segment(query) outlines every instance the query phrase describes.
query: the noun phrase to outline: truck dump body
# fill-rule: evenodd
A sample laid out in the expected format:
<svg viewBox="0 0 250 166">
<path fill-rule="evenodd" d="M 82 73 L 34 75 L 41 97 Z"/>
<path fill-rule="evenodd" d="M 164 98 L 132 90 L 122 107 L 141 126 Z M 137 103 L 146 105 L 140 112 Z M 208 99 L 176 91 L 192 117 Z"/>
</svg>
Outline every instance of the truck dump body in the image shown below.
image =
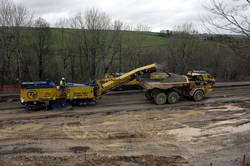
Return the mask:
<svg viewBox="0 0 250 166">
<path fill-rule="evenodd" d="M 153 80 L 147 79 L 144 81 L 143 81 L 141 85 L 146 89 L 152 89 L 156 88 L 163 89 L 167 89 L 176 87 L 180 87 L 187 86 L 189 85 L 189 81 L 187 77 L 188 76 L 180 75 L 179 75 L 171 73 L 166 79 L 162 80 Z"/>
</svg>

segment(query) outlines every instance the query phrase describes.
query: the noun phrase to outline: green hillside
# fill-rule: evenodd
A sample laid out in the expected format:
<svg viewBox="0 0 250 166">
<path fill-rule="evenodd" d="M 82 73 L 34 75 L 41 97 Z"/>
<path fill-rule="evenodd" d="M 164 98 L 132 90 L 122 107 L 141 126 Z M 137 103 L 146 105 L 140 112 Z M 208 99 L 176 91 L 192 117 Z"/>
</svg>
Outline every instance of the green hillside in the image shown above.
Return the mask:
<svg viewBox="0 0 250 166">
<path fill-rule="evenodd" d="M 122 38 L 130 39 L 134 39 L 132 38 L 139 40 L 142 47 L 154 46 L 163 45 L 168 41 L 166 37 L 162 37 L 157 34 L 159 33 L 147 32 L 141 32 L 125 31 L 121 31 Z M 65 36 L 63 36 L 67 38 L 71 37 L 78 36 L 82 33 L 81 30 L 71 29 L 67 29 L 51 28 L 51 33 L 53 46 L 51 47 L 56 48 L 61 48 L 63 47 L 62 40 L 62 34 L 63 32 Z M 106 31 L 102 33 L 112 33 L 112 31 Z"/>
<path fill-rule="evenodd" d="M 0 66 L 0 80 L 3 84 L 16 82 L 17 79 L 27 81 L 33 81 L 49 79 L 52 80 L 59 80 L 62 75 L 74 82 L 83 82 L 91 79 L 102 78 L 105 72 L 125 72 L 137 67 L 147 64 L 156 63 L 162 64 L 166 71 L 177 73 L 183 73 L 190 69 L 199 69 L 206 70 L 215 75 L 217 80 L 241 80 L 249 78 L 249 58 L 246 56 L 249 52 L 249 48 L 245 48 L 237 49 L 237 47 L 231 47 L 232 44 L 250 44 L 245 41 L 240 41 L 234 38 L 227 38 L 223 36 L 215 37 L 208 40 L 204 36 L 181 33 L 172 35 L 160 36 L 164 34 L 149 32 L 119 31 L 107 31 L 48 28 L 6 28 L 0 28 L 0 46 L 0 53 L 1 57 Z M 237 64 L 242 64 L 239 68 Z"/>
</svg>

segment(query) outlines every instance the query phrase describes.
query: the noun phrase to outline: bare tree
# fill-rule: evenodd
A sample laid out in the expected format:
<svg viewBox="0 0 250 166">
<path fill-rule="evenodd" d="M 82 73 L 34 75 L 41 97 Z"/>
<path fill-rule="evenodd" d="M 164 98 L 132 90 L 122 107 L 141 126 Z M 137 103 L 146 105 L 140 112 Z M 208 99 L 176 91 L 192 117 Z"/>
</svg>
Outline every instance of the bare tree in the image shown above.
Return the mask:
<svg viewBox="0 0 250 166">
<path fill-rule="evenodd" d="M 233 37 L 229 40 L 220 40 L 219 42 L 229 49 L 231 49 L 234 53 L 236 57 L 240 57 L 248 62 L 250 62 L 249 49 L 250 51 L 250 13 L 250 1 L 248 0 L 231 0 L 227 1 L 219 0 L 210 0 L 210 5 L 206 5 L 205 8 L 210 12 L 211 16 L 209 16 L 204 20 L 206 21 L 205 26 L 209 31 L 213 31 L 210 29 L 216 29 L 225 31 L 230 33 L 235 34 L 241 35 L 241 37 L 235 38 L 237 37 Z"/>
<path fill-rule="evenodd" d="M 190 68 L 191 68 L 191 63 L 190 63 L 194 57 L 194 53 L 197 48 L 198 50 L 198 42 L 194 34 L 198 33 L 194 28 L 192 24 L 190 24 L 186 23 L 178 26 L 176 26 L 174 33 L 173 31 L 173 36 L 170 37 L 168 47 L 169 53 L 171 58 L 168 60 L 171 61 L 166 63 L 170 64 L 167 66 L 169 67 L 171 71 L 182 73 Z M 196 63 L 199 64 L 199 63 L 196 58 Z"/>
<path fill-rule="evenodd" d="M 116 31 L 118 36 L 115 37 L 117 37 L 116 46 L 116 51 L 118 52 L 119 56 L 119 72 L 122 72 L 122 63 L 123 65 L 122 60 L 123 60 L 122 55 L 122 45 L 123 41 L 121 32 L 122 29 L 124 24 L 122 24 L 124 23 L 118 20 L 117 19 L 114 23 L 114 31 Z"/>
<path fill-rule="evenodd" d="M 88 78 L 95 79 L 99 75 L 104 73 L 108 71 L 114 59 L 114 57 L 117 53 L 117 49 L 114 49 L 114 45 L 117 37 L 119 36 L 117 32 L 121 29 L 116 25 L 116 30 L 111 31 L 112 29 L 112 24 L 111 19 L 106 13 L 102 12 L 95 8 L 87 10 L 83 15 L 80 13 L 71 19 L 71 23 L 72 27 L 80 29 L 80 35 L 78 34 L 80 46 L 80 58 L 83 53 L 86 63 L 86 71 L 88 71 Z"/>
<path fill-rule="evenodd" d="M 110 29 L 110 19 L 108 15 L 107 17 L 107 14 L 102 12 L 95 8 L 93 8 L 86 11 L 84 16 L 85 20 L 85 26 L 87 31 L 85 31 L 85 50 L 89 64 L 89 75 L 91 79 L 95 78 L 98 71 L 97 72 L 98 67 L 98 63 L 103 62 L 103 56 L 105 55 L 101 55 L 107 46 L 106 39 L 107 41 L 107 36 L 108 34 L 104 32 Z"/>
<path fill-rule="evenodd" d="M 136 28 L 135 26 L 134 31 L 143 32 L 150 32 L 151 31 L 151 27 L 147 26 L 149 25 L 138 24 L 137 26 L 136 24 Z"/>
<path fill-rule="evenodd" d="M 47 56 L 48 58 L 49 50 L 50 46 L 51 36 L 49 25 L 50 24 L 43 19 L 44 18 L 39 17 L 35 22 L 34 26 L 35 26 L 33 37 L 33 47 L 38 59 L 38 79 L 40 80 L 45 79 L 45 62 Z"/>
<path fill-rule="evenodd" d="M 75 18 L 66 19 L 62 19 L 57 23 L 57 27 L 59 27 L 58 31 L 60 32 L 59 39 L 61 42 L 60 54 L 60 58 L 62 61 L 61 65 L 62 63 L 61 77 L 62 75 L 73 81 L 79 81 L 81 80 L 84 73 L 82 66 L 84 66 L 84 62 L 83 62 L 81 54 L 81 50 L 78 50 L 80 41 L 77 39 L 81 39 L 80 34 L 80 33 L 77 29 L 80 29 L 80 26 L 76 24 L 78 24 L 77 17 L 73 17 Z M 76 67 L 79 66 L 81 71 L 78 76 L 76 76 Z M 79 64 L 78 62 L 76 66 L 77 59 L 79 57 L 80 57 L 80 62 Z M 69 31 L 69 28 L 75 29 L 74 31 Z M 80 52 L 80 56 L 77 56 L 78 52 Z"/>
<path fill-rule="evenodd" d="M 115 57 L 118 57 L 120 66 L 119 68 L 121 72 L 121 68 L 122 58 L 121 60 L 122 52 L 122 45 L 123 37 L 121 33 L 122 27 L 123 27 L 123 23 L 121 21 L 117 21 L 117 19 L 113 24 L 111 30 L 104 32 L 108 34 L 107 38 L 111 38 L 106 40 L 107 42 L 106 46 L 101 48 L 104 54 L 102 54 L 104 71 L 103 73 L 107 73 L 110 69 L 114 61 Z"/>
<path fill-rule="evenodd" d="M 32 19 L 33 17 L 30 11 L 20 4 L 15 4 L 10 0 L 0 0 L 0 28 L 1 26 L 0 33 L 0 51 L 2 58 L 1 57 L 3 63 L 0 67 L 1 67 L 1 72 L 3 72 L 1 80 L 3 83 L 5 79 L 6 80 L 10 81 L 9 77 L 12 75 L 9 73 L 16 73 L 14 74 L 16 75 L 11 78 L 15 77 L 21 79 L 22 79 L 23 76 L 22 71 L 25 66 L 22 66 L 24 58 L 23 52 L 24 52 L 25 36 L 24 29 L 20 28 L 21 27 L 30 27 L 32 23 Z M 15 63 L 15 71 L 11 71 L 12 67 L 9 66 L 14 63 Z M 7 67 L 4 66 L 4 64 L 7 64 Z"/>
<path fill-rule="evenodd" d="M 205 8 L 213 15 L 206 18 L 210 26 L 211 24 L 213 27 L 233 33 L 240 34 L 246 36 L 250 39 L 250 20 L 249 16 L 250 8 L 250 1 L 248 0 L 231 0 L 227 1 L 219 0 L 210 0 L 210 5 L 206 5 Z"/>
<path fill-rule="evenodd" d="M 31 25 L 32 23 L 33 16 L 30 11 L 20 4 L 14 4 L 13 1 L 9 0 L 1 0 L 0 3 L 0 26 L 5 27 L 12 27 L 16 26 L 21 27 L 26 27 Z"/>
</svg>

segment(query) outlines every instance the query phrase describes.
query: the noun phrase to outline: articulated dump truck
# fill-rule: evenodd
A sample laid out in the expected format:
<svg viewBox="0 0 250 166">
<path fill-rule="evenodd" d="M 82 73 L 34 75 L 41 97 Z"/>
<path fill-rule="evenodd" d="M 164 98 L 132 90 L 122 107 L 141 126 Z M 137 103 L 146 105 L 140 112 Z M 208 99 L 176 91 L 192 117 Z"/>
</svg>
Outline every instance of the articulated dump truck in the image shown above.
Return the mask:
<svg viewBox="0 0 250 166">
<path fill-rule="evenodd" d="M 179 75 L 171 73 L 166 73 L 160 72 L 152 73 L 148 79 L 144 79 L 144 80 L 141 85 L 142 85 L 145 90 L 145 96 L 148 100 L 152 101 L 156 104 L 158 105 L 162 105 L 167 103 L 172 104 L 177 103 L 180 99 L 180 97 L 184 97 L 198 101 L 202 100 L 208 93 L 212 91 L 212 87 L 215 82 L 214 78 L 208 73 L 205 71 L 190 71 L 185 75 Z"/>
<path fill-rule="evenodd" d="M 100 96 L 113 89 L 132 81 L 136 79 L 136 80 L 140 82 L 142 87 L 146 90 L 145 95 L 148 100 L 151 100 L 160 105 L 167 103 L 173 104 L 178 102 L 181 96 L 183 96 L 194 99 L 195 101 L 199 101 L 203 99 L 208 93 L 212 91 L 212 86 L 214 82 L 212 78 L 207 72 L 203 71 L 191 71 L 186 75 L 180 75 L 168 73 L 161 72 L 157 72 L 157 64 L 151 64 L 133 70 L 118 77 L 113 77 L 108 79 L 98 80 L 94 80 L 90 82 L 83 84 L 68 83 L 64 88 L 61 88 L 51 81 L 33 82 L 23 82 L 21 85 L 20 100 L 23 105 L 29 110 L 39 107 L 53 108 L 53 105 L 64 103 L 72 105 L 84 105 L 88 104 L 95 103 Z"/>
</svg>

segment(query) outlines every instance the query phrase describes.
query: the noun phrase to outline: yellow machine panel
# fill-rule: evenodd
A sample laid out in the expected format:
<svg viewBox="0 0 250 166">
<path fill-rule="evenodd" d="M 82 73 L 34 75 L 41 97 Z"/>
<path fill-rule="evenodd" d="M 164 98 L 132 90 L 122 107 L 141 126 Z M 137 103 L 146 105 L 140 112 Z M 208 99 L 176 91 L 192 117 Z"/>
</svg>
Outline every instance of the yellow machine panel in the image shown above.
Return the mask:
<svg viewBox="0 0 250 166">
<path fill-rule="evenodd" d="M 43 88 L 39 89 L 21 89 L 20 95 L 21 101 L 22 103 L 27 102 L 41 101 L 45 101 L 56 100 L 60 92 L 59 92 L 57 88 Z"/>
<path fill-rule="evenodd" d="M 94 91 L 94 87 L 90 86 L 83 86 L 79 87 L 68 87 L 66 90 L 67 93 L 66 98 L 68 100 L 83 99 L 93 99 L 95 98 Z"/>
</svg>

